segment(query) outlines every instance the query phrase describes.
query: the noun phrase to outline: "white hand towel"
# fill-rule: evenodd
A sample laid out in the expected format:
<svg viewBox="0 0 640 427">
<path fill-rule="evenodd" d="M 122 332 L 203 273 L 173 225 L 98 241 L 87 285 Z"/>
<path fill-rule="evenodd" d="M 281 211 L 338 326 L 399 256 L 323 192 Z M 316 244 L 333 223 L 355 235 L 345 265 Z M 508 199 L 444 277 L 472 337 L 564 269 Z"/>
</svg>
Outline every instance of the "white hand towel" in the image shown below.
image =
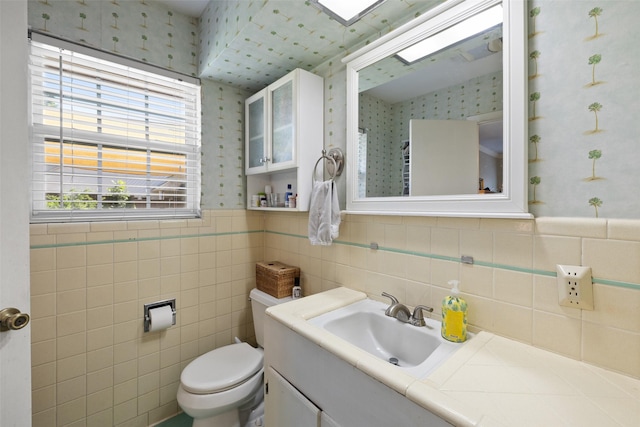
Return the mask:
<svg viewBox="0 0 640 427">
<path fill-rule="evenodd" d="M 331 245 L 332 241 L 339 236 L 339 226 L 341 220 L 337 190 L 333 184 L 333 180 L 325 181 L 319 181 L 313 180 L 310 202 L 308 232 L 310 243 L 313 245 Z"/>
</svg>

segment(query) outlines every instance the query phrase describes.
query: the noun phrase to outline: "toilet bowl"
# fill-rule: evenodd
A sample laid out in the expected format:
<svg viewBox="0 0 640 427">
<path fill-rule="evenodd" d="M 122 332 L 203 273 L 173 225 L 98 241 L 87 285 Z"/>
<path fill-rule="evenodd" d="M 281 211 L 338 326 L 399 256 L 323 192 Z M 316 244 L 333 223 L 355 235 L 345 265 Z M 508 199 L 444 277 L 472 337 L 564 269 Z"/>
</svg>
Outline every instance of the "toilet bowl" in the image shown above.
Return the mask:
<svg viewBox="0 0 640 427">
<path fill-rule="evenodd" d="M 220 347 L 198 357 L 186 366 L 182 372 L 176 399 L 183 411 L 193 418 L 193 427 L 250 427 L 262 425 L 263 401 L 263 333 L 264 312 L 267 307 L 291 300 L 290 298 L 277 299 L 254 288 L 250 294 L 256 338 L 260 348 L 255 348 L 243 342 Z"/>
</svg>

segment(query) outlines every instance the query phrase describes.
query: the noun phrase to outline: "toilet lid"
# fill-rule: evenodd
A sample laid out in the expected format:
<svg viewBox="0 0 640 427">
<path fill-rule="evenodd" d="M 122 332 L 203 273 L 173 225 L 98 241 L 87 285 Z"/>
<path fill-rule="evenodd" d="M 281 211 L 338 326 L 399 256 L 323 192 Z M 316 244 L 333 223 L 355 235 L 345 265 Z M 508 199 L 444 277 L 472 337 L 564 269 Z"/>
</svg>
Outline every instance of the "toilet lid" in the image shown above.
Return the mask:
<svg viewBox="0 0 640 427">
<path fill-rule="evenodd" d="M 188 392 L 196 394 L 208 394 L 227 390 L 245 381 L 261 369 L 263 365 L 263 353 L 244 342 L 218 348 L 200 356 L 187 365 L 181 374 L 181 382 L 184 389 Z"/>
</svg>

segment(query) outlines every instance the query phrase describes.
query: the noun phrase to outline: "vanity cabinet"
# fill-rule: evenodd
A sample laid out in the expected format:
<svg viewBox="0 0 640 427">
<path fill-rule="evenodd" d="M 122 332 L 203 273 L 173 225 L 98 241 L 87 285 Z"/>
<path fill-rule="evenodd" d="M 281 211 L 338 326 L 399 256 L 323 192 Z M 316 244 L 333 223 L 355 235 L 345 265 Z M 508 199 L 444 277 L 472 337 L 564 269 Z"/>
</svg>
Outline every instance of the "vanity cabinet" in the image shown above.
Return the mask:
<svg viewBox="0 0 640 427">
<path fill-rule="evenodd" d="M 316 161 L 322 155 L 323 143 L 323 103 L 324 83 L 322 78 L 302 69 L 296 69 L 261 91 L 248 98 L 245 102 L 245 173 L 247 177 L 247 209 L 262 209 L 277 210 L 278 207 L 263 208 L 251 205 L 252 196 L 264 191 L 266 185 L 270 185 L 273 193 L 286 193 L 288 183 L 292 186 L 293 193 L 298 195 L 296 208 L 281 208 L 286 210 L 308 211 L 312 171 Z"/>
<path fill-rule="evenodd" d="M 265 372 L 265 409 L 269 414 L 268 425 L 275 425 L 281 427 L 341 427 L 328 414 L 324 412 L 299 391 L 281 375 L 270 366 Z"/>
<path fill-rule="evenodd" d="M 265 373 L 265 394 L 270 397 L 265 400 L 267 410 L 270 414 L 269 424 L 283 427 L 287 426 L 306 427 L 318 427 L 320 418 L 321 410 L 316 406 L 293 386 L 273 368 L 269 367 Z"/>
<path fill-rule="evenodd" d="M 452 425 L 428 411 L 348 362 L 329 352 L 271 316 L 267 315 L 264 322 L 265 404 L 265 425 L 283 427 L 304 427 L 308 426 L 337 427 L 366 426 L 370 427 L 411 426 L 445 427 Z M 299 413 L 308 412 L 304 417 L 311 424 L 291 421 L 286 411 Z"/>
</svg>

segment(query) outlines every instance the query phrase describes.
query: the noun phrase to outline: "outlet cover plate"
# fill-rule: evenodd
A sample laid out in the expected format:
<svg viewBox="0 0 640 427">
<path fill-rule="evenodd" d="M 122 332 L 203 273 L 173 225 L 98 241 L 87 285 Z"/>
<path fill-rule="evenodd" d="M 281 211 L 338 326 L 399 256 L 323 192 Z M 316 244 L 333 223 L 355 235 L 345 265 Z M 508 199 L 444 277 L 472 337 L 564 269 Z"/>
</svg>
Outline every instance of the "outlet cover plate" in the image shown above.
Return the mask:
<svg viewBox="0 0 640 427">
<path fill-rule="evenodd" d="M 591 267 L 563 265 L 557 265 L 557 276 L 559 303 L 562 306 L 586 310 L 593 310 L 593 287 L 591 271 Z"/>
</svg>

